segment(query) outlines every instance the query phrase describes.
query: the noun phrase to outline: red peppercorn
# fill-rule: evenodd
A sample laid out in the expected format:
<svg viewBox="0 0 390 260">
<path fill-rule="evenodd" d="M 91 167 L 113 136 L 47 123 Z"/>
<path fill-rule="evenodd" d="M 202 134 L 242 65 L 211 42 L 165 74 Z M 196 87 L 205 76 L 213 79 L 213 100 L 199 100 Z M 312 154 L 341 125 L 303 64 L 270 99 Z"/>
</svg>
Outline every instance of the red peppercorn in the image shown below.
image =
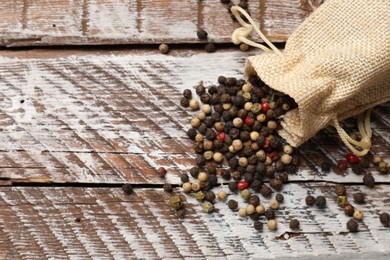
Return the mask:
<svg viewBox="0 0 390 260">
<path fill-rule="evenodd" d="M 360 159 L 354 154 L 353 153 L 349 153 L 345 156 L 347 161 L 352 164 L 356 164 L 359 163 Z"/>
<path fill-rule="evenodd" d="M 254 122 L 254 119 L 248 116 L 245 118 L 245 124 L 248 126 L 252 126 Z"/>
<path fill-rule="evenodd" d="M 249 187 L 249 183 L 245 181 L 240 181 L 237 186 L 239 190 L 241 190 L 245 189 Z"/>
<path fill-rule="evenodd" d="M 264 139 L 263 148 L 267 149 L 265 148 L 268 148 L 270 145 L 270 140 L 267 138 Z"/>
<path fill-rule="evenodd" d="M 269 104 L 267 102 L 263 102 L 261 105 L 261 108 L 262 112 L 266 113 L 269 109 Z"/>
<path fill-rule="evenodd" d="M 338 168 L 341 170 L 345 170 L 348 166 L 348 162 L 345 160 L 340 160 L 338 163 Z"/>
<path fill-rule="evenodd" d="M 217 132 L 216 134 L 216 138 L 221 141 L 225 141 L 225 133 L 223 132 Z"/>
</svg>

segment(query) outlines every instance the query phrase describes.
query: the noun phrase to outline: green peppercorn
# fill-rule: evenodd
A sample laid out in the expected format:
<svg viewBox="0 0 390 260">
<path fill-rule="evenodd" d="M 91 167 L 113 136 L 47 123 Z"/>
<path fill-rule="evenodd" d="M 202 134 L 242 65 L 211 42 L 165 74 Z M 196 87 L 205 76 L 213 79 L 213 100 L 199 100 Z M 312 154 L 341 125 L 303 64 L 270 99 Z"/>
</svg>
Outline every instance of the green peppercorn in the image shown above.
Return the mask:
<svg viewBox="0 0 390 260">
<path fill-rule="evenodd" d="M 199 191 L 195 193 L 195 198 L 199 201 L 203 201 L 205 198 L 205 193 L 203 191 Z"/>
<path fill-rule="evenodd" d="M 251 196 L 251 191 L 250 193 L 249 189 L 243 189 L 240 193 L 241 197 L 245 200 L 249 200 Z"/>
<path fill-rule="evenodd" d="M 171 195 L 171 196 L 169 200 L 170 207 L 176 210 L 180 209 L 182 206 L 182 200 L 180 196 L 178 195 Z"/>
<path fill-rule="evenodd" d="M 206 201 L 202 203 L 202 206 L 205 212 L 208 213 L 209 213 L 213 212 L 214 208 L 213 204 L 211 202 L 207 201 Z"/>
<path fill-rule="evenodd" d="M 383 174 L 387 174 L 388 172 L 388 163 L 383 161 L 381 162 L 379 162 L 377 169 L 379 172 L 379 173 Z"/>
<path fill-rule="evenodd" d="M 347 229 L 351 232 L 357 232 L 358 230 L 358 223 L 354 220 L 352 219 L 348 221 L 347 224 Z"/>
<path fill-rule="evenodd" d="M 300 227 L 300 223 L 298 219 L 293 219 L 291 220 L 289 225 L 290 229 L 294 230 L 298 230 Z"/>
<path fill-rule="evenodd" d="M 336 199 L 336 201 L 339 207 L 340 207 L 344 208 L 348 203 L 347 197 L 345 196 L 338 196 Z"/>
</svg>

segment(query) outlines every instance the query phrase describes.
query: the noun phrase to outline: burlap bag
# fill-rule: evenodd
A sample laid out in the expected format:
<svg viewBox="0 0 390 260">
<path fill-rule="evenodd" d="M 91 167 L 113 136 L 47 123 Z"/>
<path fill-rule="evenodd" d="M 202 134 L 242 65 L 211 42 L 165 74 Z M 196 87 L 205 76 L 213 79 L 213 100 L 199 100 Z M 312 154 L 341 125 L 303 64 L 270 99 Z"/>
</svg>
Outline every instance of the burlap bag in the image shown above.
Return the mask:
<svg viewBox="0 0 390 260">
<path fill-rule="evenodd" d="M 270 52 L 266 54 L 254 56 L 247 59 L 245 70 L 247 76 L 256 74 L 271 88 L 289 95 L 297 102 L 298 108 L 290 111 L 283 117 L 279 133 L 287 142 L 296 147 L 315 135 L 321 129 L 329 125 L 335 126 L 342 139 L 353 152 L 360 155 L 366 154 L 371 145 L 370 108 L 390 100 L 390 0 L 327 0 L 304 21 L 288 40 L 283 53 L 277 50 L 261 33 L 253 21 L 245 11 L 237 7 L 231 9 L 243 26 L 234 32 L 232 38 L 233 42 L 237 44 L 244 42 Z M 359 114 L 358 125 L 362 140 L 358 141 L 352 140 L 339 126 L 338 121 L 354 116 Z M 253 29 L 256 30 L 272 50 L 246 39 Z M 241 19 L 239 12 L 249 20 L 250 25 Z"/>
</svg>

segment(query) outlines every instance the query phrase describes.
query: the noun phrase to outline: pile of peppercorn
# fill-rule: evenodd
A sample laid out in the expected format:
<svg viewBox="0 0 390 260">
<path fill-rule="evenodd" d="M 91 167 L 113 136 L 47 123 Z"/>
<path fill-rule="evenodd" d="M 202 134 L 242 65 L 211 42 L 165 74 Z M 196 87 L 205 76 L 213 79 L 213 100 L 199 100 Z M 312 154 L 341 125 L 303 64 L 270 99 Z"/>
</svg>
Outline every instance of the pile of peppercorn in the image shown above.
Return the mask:
<svg viewBox="0 0 390 260">
<path fill-rule="evenodd" d="M 191 127 L 187 132 L 189 138 L 195 141 L 194 149 L 197 154 L 196 161 L 197 166 L 190 169 L 190 174 L 195 180 L 190 183 L 188 174 L 181 174 L 181 179 L 184 192 L 194 192 L 197 199 L 203 202 L 203 206 L 206 212 L 212 212 L 216 196 L 211 189 L 218 184 L 218 176 L 229 182 L 228 187 L 231 192 L 236 193 L 240 191 L 241 197 L 248 202 L 247 207 L 238 210 L 240 216 L 244 217 L 248 215 L 255 221 L 259 220 L 259 215 L 264 214 L 268 220 L 268 225 L 271 229 L 276 228 L 275 217 L 275 211 L 283 197 L 280 193 L 270 201 L 269 209 L 265 209 L 264 205 L 253 202 L 260 201 L 258 195 L 252 193 L 259 193 L 266 198 L 271 198 L 274 191 L 280 191 L 287 181 L 289 173 L 296 173 L 298 166 L 298 158 L 293 153 L 293 148 L 285 143 L 276 133 L 280 126 L 279 121 L 284 114 L 297 106 L 292 98 L 284 94 L 271 89 L 260 79 L 256 76 L 250 76 L 248 82 L 231 77 L 220 76 L 218 80 L 219 86 L 210 86 L 207 90 L 202 82 L 194 89 L 200 100 L 194 97 L 190 89 L 184 90 L 180 104 L 184 107 L 189 107 L 194 111 L 201 110 L 196 117 L 191 120 Z M 233 200 L 229 200 L 228 205 L 233 210 L 237 210 L 238 204 Z M 218 194 L 218 200 L 225 200 L 225 195 Z M 256 222 L 255 227 L 259 228 L 260 224 Z"/>
</svg>

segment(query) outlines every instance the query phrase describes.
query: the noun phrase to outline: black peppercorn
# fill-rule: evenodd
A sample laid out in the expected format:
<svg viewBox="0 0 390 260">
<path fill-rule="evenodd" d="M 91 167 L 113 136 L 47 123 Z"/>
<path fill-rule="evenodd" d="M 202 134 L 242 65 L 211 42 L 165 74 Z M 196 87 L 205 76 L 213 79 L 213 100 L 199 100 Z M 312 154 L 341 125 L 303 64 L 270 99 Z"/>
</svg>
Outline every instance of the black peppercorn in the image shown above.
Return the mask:
<svg viewBox="0 0 390 260">
<path fill-rule="evenodd" d="M 307 197 L 306 195 L 305 201 L 306 205 L 311 206 L 315 203 L 316 200 L 314 196 L 310 195 L 308 195 Z"/>
<path fill-rule="evenodd" d="M 211 186 L 213 187 L 218 185 L 218 180 L 217 175 L 213 174 L 209 174 L 208 177 L 208 181 L 209 181 Z"/>
<path fill-rule="evenodd" d="M 329 172 L 331 168 L 331 166 L 329 162 L 323 162 L 321 165 L 321 170 L 324 172 Z"/>
<path fill-rule="evenodd" d="M 199 174 L 199 168 L 197 167 L 192 167 L 189 172 L 190 172 L 190 174 L 193 178 L 197 179 L 197 178 Z"/>
<path fill-rule="evenodd" d="M 225 84 L 226 80 L 226 77 L 221 75 L 221 76 L 218 77 L 218 83 L 221 84 Z"/>
<path fill-rule="evenodd" d="M 197 130 L 194 128 L 189 128 L 191 129 L 187 130 L 187 134 L 188 136 L 191 140 L 195 140 L 195 136 L 197 135 Z"/>
<path fill-rule="evenodd" d="M 256 207 L 260 204 L 260 200 L 259 196 L 252 194 L 249 200 L 249 204 L 251 204 L 255 207 Z"/>
<path fill-rule="evenodd" d="M 365 197 L 364 193 L 360 192 L 353 194 L 353 198 L 356 203 L 359 204 L 364 204 L 365 202 Z"/>
<path fill-rule="evenodd" d="M 200 84 L 196 86 L 195 90 L 198 96 L 201 96 L 204 92 L 205 94 L 205 88 L 203 84 L 204 83 L 200 83 Z"/>
<path fill-rule="evenodd" d="M 216 134 L 214 130 L 210 129 L 207 129 L 205 136 L 207 140 L 211 140 L 212 141 L 216 138 Z"/>
<path fill-rule="evenodd" d="M 217 93 L 217 87 L 215 86 L 211 86 L 208 91 L 209 94 L 212 95 Z"/>
<path fill-rule="evenodd" d="M 222 4 L 229 4 L 231 0 L 220 0 Z"/>
<path fill-rule="evenodd" d="M 346 189 L 344 185 L 342 184 L 337 184 L 335 187 L 335 193 L 339 196 L 345 196 L 346 194 Z"/>
<path fill-rule="evenodd" d="M 236 193 L 238 189 L 238 183 L 236 182 L 230 182 L 228 185 L 229 190 L 234 193 Z"/>
<path fill-rule="evenodd" d="M 245 102 L 245 100 L 243 96 L 235 96 L 232 100 L 233 103 L 235 107 L 240 108 L 242 108 L 244 106 Z"/>
<path fill-rule="evenodd" d="M 164 191 L 167 192 L 171 192 L 172 190 L 172 185 L 169 183 L 164 183 L 163 188 Z"/>
<path fill-rule="evenodd" d="M 270 182 L 269 181 L 271 187 L 277 191 L 280 191 L 281 190 L 283 186 L 283 182 L 278 178 L 273 178 L 275 179 L 271 179 Z"/>
<path fill-rule="evenodd" d="M 228 205 L 229 209 L 233 210 L 237 209 L 238 205 L 238 202 L 235 200 L 231 199 L 228 201 Z"/>
<path fill-rule="evenodd" d="M 210 53 L 215 52 L 216 49 L 215 44 L 211 43 L 207 43 L 205 46 L 205 48 L 206 52 Z"/>
<path fill-rule="evenodd" d="M 266 198 L 272 197 L 271 196 L 273 192 L 271 188 L 267 186 L 264 185 L 260 190 L 260 194 Z"/>
<path fill-rule="evenodd" d="M 254 191 L 259 192 L 260 192 L 261 189 L 263 184 L 261 181 L 262 180 L 254 180 L 251 185 L 251 187 Z"/>
<path fill-rule="evenodd" d="M 254 226 L 255 230 L 260 231 L 262 231 L 263 227 L 263 223 L 259 221 L 255 221 L 257 222 L 254 222 Z"/>
<path fill-rule="evenodd" d="M 285 169 L 285 164 L 280 160 L 278 160 L 277 162 L 276 160 L 275 167 L 276 172 L 283 172 Z"/>
<path fill-rule="evenodd" d="M 205 160 L 204 156 L 200 155 L 198 155 L 196 159 L 196 163 L 198 166 L 202 166 L 205 165 L 206 159 Z"/>
<path fill-rule="evenodd" d="M 213 127 L 214 123 L 215 125 L 215 120 L 209 117 L 208 117 L 202 122 L 204 123 L 206 127 L 210 128 Z"/>
<path fill-rule="evenodd" d="M 190 182 L 189 181 L 189 176 L 187 174 L 183 173 L 181 174 L 180 175 L 180 179 L 182 183 Z"/>
<path fill-rule="evenodd" d="M 323 196 L 317 196 L 315 200 L 315 203 L 318 208 L 324 208 L 326 205 L 326 198 Z"/>
<path fill-rule="evenodd" d="M 164 178 L 166 176 L 167 172 L 167 170 L 163 167 L 159 167 L 158 172 L 159 177 Z"/>
<path fill-rule="evenodd" d="M 229 132 L 229 136 L 233 139 L 237 139 L 240 133 L 239 129 L 235 128 L 232 128 Z"/>
<path fill-rule="evenodd" d="M 185 97 L 187 99 L 191 99 L 192 97 L 192 93 L 190 89 L 185 89 L 183 92 L 183 97 Z"/>
<path fill-rule="evenodd" d="M 224 169 L 222 169 L 220 174 L 221 178 L 225 180 L 229 180 L 231 179 L 231 175 L 229 171 L 230 170 Z"/>
<path fill-rule="evenodd" d="M 211 190 L 212 187 L 211 186 L 209 182 L 210 181 L 201 181 L 200 184 L 201 188 L 203 191 L 207 191 Z"/>
<path fill-rule="evenodd" d="M 184 107 L 184 108 L 188 108 L 189 106 L 190 100 L 184 97 L 182 97 L 180 101 L 180 105 Z"/>
<path fill-rule="evenodd" d="M 205 135 L 205 134 L 207 130 L 207 129 L 206 125 L 202 124 L 197 128 L 197 129 L 200 134 Z"/>
<path fill-rule="evenodd" d="M 201 30 L 200 28 L 197 32 L 197 36 L 200 40 L 204 40 L 207 39 L 208 35 L 208 34 L 205 30 L 201 28 Z"/>
<path fill-rule="evenodd" d="M 285 165 L 285 169 L 286 173 L 291 174 L 295 174 L 298 170 L 298 166 L 294 164 L 291 164 L 286 166 Z"/>
<path fill-rule="evenodd" d="M 360 157 L 359 164 L 360 166 L 364 168 L 369 168 L 370 166 L 370 164 L 372 160 L 372 155 L 366 154 L 368 155 L 366 155 L 361 158 Z"/>
<path fill-rule="evenodd" d="M 344 213 L 349 216 L 353 216 L 354 210 L 355 210 L 353 206 L 349 204 L 348 204 L 344 206 Z"/>
<path fill-rule="evenodd" d="M 275 174 L 275 167 L 271 165 L 267 165 L 266 168 L 265 176 L 268 178 L 274 178 Z M 270 186 L 275 189 L 278 190 L 282 189 L 280 185 L 284 184 L 279 180 L 277 180 L 281 182 L 280 183 L 278 182 L 277 184 L 276 180 L 270 180 Z"/>
<path fill-rule="evenodd" d="M 213 122 L 217 122 L 221 121 L 221 116 L 219 112 L 217 112 L 217 109 L 215 109 L 216 108 L 219 106 L 215 106 L 214 105 L 215 112 L 214 111 L 211 115 L 211 118 L 215 121 Z"/>
<path fill-rule="evenodd" d="M 260 218 L 260 214 L 256 212 L 253 213 L 249 215 L 250 219 L 254 221 L 258 221 Z"/>
<path fill-rule="evenodd" d="M 284 200 L 284 196 L 282 194 L 278 193 L 275 197 L 276 200 L 280 203 L 282 203 Z"/>
<path fill-rule="evenodd" d="M 250 133 L 246 131 L 242 131 L 241 133 L 240 131 L 239 138 L 242 142 L 245 142 L 249 140 L 250 138 Z"/>
<path fill-rule="evenodd" d="M 366 186 L 371 188 L 372 187 L 375 185 L 375 180 L 371 173 L 366 173 L 363 178 L 363 182 Z"/>
<path fill-rule="evenodd" d="M 248 183 L 252 183 L 254 179 L 254 174 L 256 171 L 256 166 L 251 164 L 249 164 L 246 168 L 246 173 L 250 174 L 250 178 L 248 179 L 247 180 L 245 176 L 245 178 Z"/>
<path fill-rule="evenodd" d="M 291 220 L 289 225 L 290 229 L 295 230 L 299 229 L 300 227 L 300 223 L 298 219 L 293 219 Z"/>
<path fill-rule="evenodd" d="M 347 229 L 351 232 L 357 232 L 358 230 L 358 225 L 357 221 L 356 221 L 352 219 L 348 221 L 347 224 Z"/>
<path fill-rule="evenodd" d="M 288 179 L 288 174 L 285 172 L 281 173 L 278 175 L 278 177 L 283 183 L 287 183 Z"/>
<path fill-rule="evenodd" d="M 211 96 L 209 94 L 205 93 L 203 93 L 200 97 L 201 102 L 204 104 L 210 104 L 211 102 Z"/>
<path fill-rule="evenodd" d="M 266 220 L 275 219 L 275 211 L 273 209 L 269 208 L 264 212 L 264 216 L 268 219 Z"/>
<path fill-rule="evenodd" d="M 205 198 L 204 198 L 205 200 L 211 202 L 212 204 L 215 200 L 216 196 L 214 192 L 212 191 L 206 191 L 204 192 L 205 194 Z"/>
<path fill-rule="evenodd" d="M 364 173 L 364 169 L 362 168 L 360 164 L 351 164 L 351 168 L 354 173 L 360 175 Z"/>
<path fill-rule="evenodd" d="M 389 227 L 390 223 L 390 215 L 387 213 L 381 213 L 380 216 L 380 221 L 385 227 Z"/>
<path fill-rule="evenodd" d="M 124 184 L 122 187 L 122 191 L 123 189 L 124 193 L 128 195 L 132 193 L 133 192 L 133 188 L 132 188 L 131 184 Z"/>
</svg>

